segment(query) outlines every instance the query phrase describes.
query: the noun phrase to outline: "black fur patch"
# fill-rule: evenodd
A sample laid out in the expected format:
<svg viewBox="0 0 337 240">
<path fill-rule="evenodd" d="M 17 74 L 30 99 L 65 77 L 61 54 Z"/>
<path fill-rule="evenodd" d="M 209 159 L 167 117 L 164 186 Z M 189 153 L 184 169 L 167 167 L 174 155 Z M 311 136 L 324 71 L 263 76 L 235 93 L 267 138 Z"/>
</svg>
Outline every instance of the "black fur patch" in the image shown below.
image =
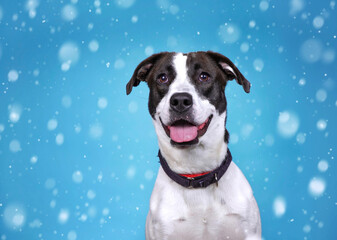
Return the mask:
<svg viewBox="0 0 337 240">
<path fill-rule="evenodd" d="M 226 76 L 215 61 L 205 52 L 194 52 L 188 54 L 187 63 L 187 72 L 190 79 L 192 83 L 195 87 L 201 97 L 209 100 L 210 103 L 213 104 L 219 113 L 219 114 L 223 113 L 226 109 L 227 105 L 226 99 L 224 91 L 226 84 L 227 80 Z M 201 82 L 199 79 L 199 75 L 202 73 L 207 73 L 211 78 L 206 82 Z"/>
<path fill-rule="evenodd" d="M 224 139 L 225 143 L 228 143 L 229 141 L 230 136 L 228 131 L 226 127 Z"/>
<path fill-rule="evenodd" d="M 153 119 L 156 112 L 156 109 L 161 100 L 167 93 L 169 89 L 170 84 L 173 82 L 176 76 L 176 73 L 173 66 L 173 62 L 172 61 L 175 54 L 176 53 L 167 53 L 156 62 L 150 72 L 147 78 L 147 82 L 150 90 L 149 97 L 148 108 L 151 115 Z M 159 75 L 163 74 L 163 73 L 167 75 L 168 77 L 168 83 L 162 84 L 157 81 Z"/>
<path fill-rule="evenodd" d="M 150 90 L 149 98 L 148 107 L 150 113 L 153 118 L 156 112 L 156 108 L 157 106 L 168 91 L 169 86 L 176 77 L 176 73 L 173 66 L 173 56 L 177 53 L 173 52 L 164 52 L 155 54 L 142 61 L 136 68 L 131 78 L 126 87 L 126 93 L 130 95 L 132 88 L 138 86 L 141 81 L 145 81 L 148 85 Z M 158 81 L 159 75 L 164 73 L 167 75 L 169 80 L 168 83 L 162 84 Z"/>
</svg>

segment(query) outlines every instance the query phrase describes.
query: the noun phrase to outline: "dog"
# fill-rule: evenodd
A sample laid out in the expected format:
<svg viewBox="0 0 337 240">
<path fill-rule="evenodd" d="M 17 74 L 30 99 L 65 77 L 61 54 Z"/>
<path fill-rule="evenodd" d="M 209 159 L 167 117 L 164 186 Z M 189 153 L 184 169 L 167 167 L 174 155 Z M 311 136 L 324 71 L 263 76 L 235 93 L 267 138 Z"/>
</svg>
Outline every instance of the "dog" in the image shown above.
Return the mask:
<svg viewBox="0 0 337 240">
<path fill-rule="evenodd" d="M 241 85 L 246 93 L 250 92 L 251 84 L 242 74 L 230 59 L 216 52 L 208 51 L 187 53 L 163 52 L 154 54 L 141 62 L 136 68 L 126 87 L 127 96 L 141 82 L 147 82 L 149 89 L 148 109 L 153 121 L 158 140 L 160 161 L 161 165 L 150 200 L 150 207 L 146 222 L 146 240 L 153 240 L 194 240 L 261 239 L 261 225 L 259 209 L 250 186 L 244 175 L 233 161 L 231 154 L 228 148 L 229 134 L 226 128 L 227 110 L 227 101 L 225 95 L 225 88 L 228 81 L 235 79 L 237 83 Z"/>
</svg>

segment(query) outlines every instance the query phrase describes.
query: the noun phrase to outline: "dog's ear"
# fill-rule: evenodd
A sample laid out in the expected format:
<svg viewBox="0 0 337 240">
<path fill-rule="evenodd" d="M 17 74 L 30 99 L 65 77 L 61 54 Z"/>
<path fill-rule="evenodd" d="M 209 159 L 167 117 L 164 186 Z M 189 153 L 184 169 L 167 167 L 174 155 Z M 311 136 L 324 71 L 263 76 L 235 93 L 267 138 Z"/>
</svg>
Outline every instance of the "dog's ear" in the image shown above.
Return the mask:
<svg viewBox="0 0 337 240">
<path fill-rule="evenodd" d="M 236 79 L 237 83 L 243 86 L 244 91 L 249 94 L 251 85 L 250 83 L 242 74 L 230 59 L 221 54 L 215 52 L 209 51 L 207 51 L 207 54 L 217 63 L 220 68 L 226 75 L 229 81 L 230 80 Z"/>
<path fill-rule="evenodd" d="M 131 92 L 133 87 L 135 87 L 139 85 L 141 81 L 146 81 L 146 79 L 151 69 L 157 60 L 158 61 L 165 53 L 166 55 L 166 52 L 162 52 L 160 53 L 154 54 L 149 57 L 141 62 L 136 68 L 130 80 L 127 84 L 126 87 L 126 92 L 128 96 Z"/>
</svg>

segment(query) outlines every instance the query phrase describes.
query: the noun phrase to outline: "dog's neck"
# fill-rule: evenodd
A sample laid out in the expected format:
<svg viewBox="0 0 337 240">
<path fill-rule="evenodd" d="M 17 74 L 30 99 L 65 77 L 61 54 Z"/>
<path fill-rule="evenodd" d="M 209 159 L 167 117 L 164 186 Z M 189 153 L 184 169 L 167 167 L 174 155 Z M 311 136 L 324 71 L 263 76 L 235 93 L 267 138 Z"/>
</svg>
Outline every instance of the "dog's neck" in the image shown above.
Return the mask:
<svg viewBox="0 0 337 240">
<path fill-rule="evenodd" d="M 184 174 L 189 174 L 200 173 L 204 172 L 211 171 L 218 167 L 225 158 L 227 151 L 227 144 L 224 140 L 224 131 L 219 131 L 212 136 L 212 141 L 202 140 L 198 145 L 186 148 L 178 148 L 173 146 L 166 140 L 159 138 L 159 147 L 161 152 L 163 156 L 166 160 L 169 166 L 174 172 Z"/>
</svg>

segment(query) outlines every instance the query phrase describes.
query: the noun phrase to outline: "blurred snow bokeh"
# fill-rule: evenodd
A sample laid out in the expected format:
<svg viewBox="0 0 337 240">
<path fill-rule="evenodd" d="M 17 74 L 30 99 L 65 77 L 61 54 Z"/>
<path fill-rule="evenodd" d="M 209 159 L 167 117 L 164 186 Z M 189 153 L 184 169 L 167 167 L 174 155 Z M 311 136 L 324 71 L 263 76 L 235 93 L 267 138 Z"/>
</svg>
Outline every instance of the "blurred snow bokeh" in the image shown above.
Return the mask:
<svg viewBox="0 0 337 240">
<path fill-rule="evenodd" d="M 81 171 L 78 170 L 74 172 L 72 176 L 73 181 L 76 183 L 81 183 L 83 180 L 83 175 Z"/>
<path fill-rule="evenodd" d="M 269 6 L 269 2 L 265 0 L 262 0 L 259 5 L 260 10 L 263 11 L 263 12 L 268 10 Z"/>
<path fill-rule="evenodd" d="M 71 107 L 72 103 L 72 100 L 70 96 L 66 95 L 67 96 L 63 96 L 62 99 L 62 105 L 66 108 L 67 108 Z"/>
<path fill-rule="evenodd" d="M 295 15 L 303 10 L 305 5 L 305 1 L 303 0 L 290 0 L 290 15 Z"/>
<path fill-rule="evenodd" d="M 96 123 L 90 127 L 89 134 L 93 139 L 97 139 L 101 137 L 103 133 L 103 129 L 101 125 L 98 123 Z"/>
<path fill-rule="evenodd" d="M 26 219 L 27 218 L 25 210 L 22 204 L 17 203 L 13 203 L 8 205 L 5 208 L 3 214 L 3 218 L 4 222 L 7 226 L 8 227 L 13 230 L 19 230 L 25 225 Z"/>
<path fill-rule="evenodd" d="M 17 104 L 12 104 L 8 106 L 9 114 L 9 119 L 11 122 L 16 123 L 20 120 L 22 112 L 22 108 L 21 105 Z"/>
<path fill-rule="evenodd" d="M 64 137 L 63 133 L 58 133 L 56 136 L 55 141 L 57 145 L 62 145 L 64 142 Z"/>
<path fill-rule="evenodd" d="M 58 221 L 60 224 L 64 224 L 68 221 L 69 217 L 69 210 L 67 209 L 61 209 L 58 216 Z"/>
<path fill-rule="evenodd" d="M 108 103 L 107 99 L 104 97 L 102 97 L 98 99 L 98 103 L 97 104 L 100 109 L 105 109 L 107 107 Z"/>
<path fill-rule="evenodd" d="M 62 65 L 61 67 L 62 71 L 68 71 L 71 65 L 71 64 L 75 64 L 78 60 L 80 55 L 80 51 L 76 43 L 72 42 L 67 42 L 63 44 L 62 44 L 59 50 L 59 60 L 61 61 Z"/>
<path fill-rule="evenodd" d="M 317 129 L 321 131 L 325 130 L 327 126 L 327 121 L 323 119 L 319 119 L 321 120 L 318 120 L 316 126 L 317 124 Z"/>
<path fill-rule="evenodd" d="M 93 52 L 94 52 L 98 51 L 99 47 L 99 44 L 97 40 L 94 40 L 90 41 L 88 46 L 90 51 Z"/>
<path fill-rule="evenodd" d="M 275 198 L 273 203 L 273 207 L 274 213 L 276 217 L 281 217 L 285 214 L 286 210 L 286 203 L 285 199 L 281 196 L 279 196 Z"/>
<path fill-rule="evenodd" d="M 324 192 L 326 187 L 326 183 L 324 179 L 316 177 L 315 177 L 311 179 L 308 186 L 309 193 L 314 197 L 320 197 Z"/>
<path fill-rule="evenodd" d="M 232 43 L 236 42 L 239 38 L 241 33 L 239 27 L 235 24 L 230 23 L 226 23 L 222 25 L 221 24 L 218 30 L 218 34 L 223 43 Z"/>
<path fill-rule="evenodd" d="M 39 1 L 37 0 L 27 0 L 26 5 L 26 10 L 28 11 L 30 19 L 31 18 L 35 18 L 36 14 L 36 10 L 39 5 Z"/>
<path fill-rule="evenodd" d="M 328 162 L 325 160 L 321 160 L 318 164 L 318 170 L 321 172 L 326 172 L 328 170 L 329 166 Z"/>
<path fill-rule="evenodd" d="M 121 69 L 125 67 L 125 63 L 123 59 L 117 59 L 114 64 L 114 67 L 117 69 Z"/>
<path fill-rule="evenodd" d="M 323 45 L 322 45 L 321 41 L 320 41 L 316 39 L 308 39 L 310 40 L 306 40 L 302 45 L 300 49 L 300 53 L 303 60 L 309 63 L 313 63 L 318 61 L 321 57 L 323 49 Z"/>
<path fill-rule="evenodd" d="M 10 70 L 8 74 L 8 81 L 10 82 L 14 82 L 18 80 L 19 76 L 18 72 L 15 70 Z"/>
<path fill-rule="evenodd" d="M 282 111 L 284 112 L 280 112 L 279 115 L 277 124 L 277 128 L 279 133 L 282 137 L 288 138 L 294 136 L 298 129 L 300 124 L 298 116 L 294 112 L 288 111 Z"/>
<path fill-rule="evenodd" d="M 77 239 L 77 235 L 76 231 L 72 230 L 68 232 L 67 237 L 68 240 L 76 240 Z"/>
<path fill-rule="evenodd" d="M 253 63 L 254 67 L 254 69 L 258 72 L 262 72 L 262 71 L 264 67 L 264 63 L 262 59 L 255 59 Z"/>
<path fill-rule="evenodd" d="M 50 119 L 47 124 L 47 126 L 48 130 L 52 131 L 56 129 L 58 125 L 58 123 L 56 119 Z"/>
<path fill-rule="evenodd" d="M 78 14 L 77 8 L 74 6 L 70 4 L 66 4 L 68 5 L 65 5 L 62 9 L 61 15 L 63 19 L 63 20 L 68 21 L 72 21 L 76 19 Z"/>
<path fill-rule="evenodd" d="M 314 18 L 313 21 L 313 26 L 317 29 L 319 29 L 323 27 L 324 23 L 324 18 L 320 16 L 318 16 Z"/>
<path fill-rule="evenodd" d="M 130 8 L 135 2 L 135 0 L 114 0 L 115 4 L 119 7 L 124 8 Z"/>
</svg>

